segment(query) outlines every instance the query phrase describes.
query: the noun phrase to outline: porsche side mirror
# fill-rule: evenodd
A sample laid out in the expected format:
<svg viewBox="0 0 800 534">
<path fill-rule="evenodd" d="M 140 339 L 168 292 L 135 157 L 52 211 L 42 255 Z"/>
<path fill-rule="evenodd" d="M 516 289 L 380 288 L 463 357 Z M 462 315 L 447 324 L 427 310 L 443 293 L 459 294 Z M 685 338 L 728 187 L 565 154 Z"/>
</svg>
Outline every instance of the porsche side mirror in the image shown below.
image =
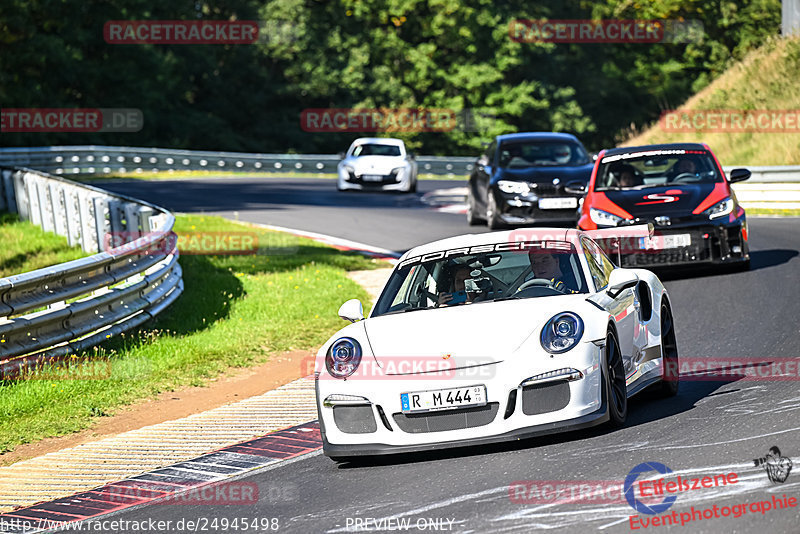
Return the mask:
<svg viewBox="0 0 800 534">
<path fill-rule="evenodd" d="M 630 270 L 621 268 L 617 268 L 612 271 L 609 277 L 609 286 L 607 290 L 608 297 L 615 298 L 626 289 L 634 287 L 639 281 L 638 276 Z"/>
<path fill-rule="evenodd" d="M 748 169 L 742 168 L 737 168 L 730 171 L 729 177 L 729 182 L 732 183 L 743 181 L 748 179 L 751 177 L 751 173 Z"/>
<path fill-rule="evenodd" d="M 565 184 L 564 188 L 565 192 L 572 194 L 584 194 L 586 190 L 586 186 L 583 182 L 577 181 L 572 181 Z"/>
<path fill-rule="evenodd" d="M 351 299 L 342 304 L 338 312 L 339 317 L 352 323 L 360 321 L 364 319 L 362 303 L 357 299 Z"/>
</svg>

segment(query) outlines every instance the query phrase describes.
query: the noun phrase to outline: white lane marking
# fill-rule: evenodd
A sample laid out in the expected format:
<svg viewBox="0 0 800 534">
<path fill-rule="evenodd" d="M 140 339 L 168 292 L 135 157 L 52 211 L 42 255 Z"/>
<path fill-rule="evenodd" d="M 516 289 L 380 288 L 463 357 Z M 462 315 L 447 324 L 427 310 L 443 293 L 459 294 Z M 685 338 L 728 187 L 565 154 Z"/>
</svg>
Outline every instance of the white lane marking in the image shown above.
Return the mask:
<svg viewBox="0 0 800 534">
<path fill-rule="evenodd" d="M 395 251 L 342 238 L 325 234 L 296 229 L 273 225 L 246 222 L 246 224 L 271 230 L 279 231 L 302 237 L 306 237 L 329 245 L 345 247 L 351 249 L 364 251 L 387 256 L 391 258 L 399 258 L 402 254 Z"/>
<path fill-rule="evenodd" d="M 628 520 L 628 518 L 622 518 L 615 521 L 599 526 L 598 529 L 602 530 L 607 528 L 624 522 Z"/>
<path fill-rule="evenodd" d="M 425 506 L 397 514 L 375 519 L 380 524 L 384 524 L 390 521 L 407 516 L 411 516 L 421 514 L 436 509 L 445 507 L 462 502 L 502 492 L 508 492 L 508 486 L 503 486 L 475 493 L 452 498 Z M 351 529 L 343 527 L 332 529 L 327 531 L 328 534 L 351 531 Z"/>
<path fill-rule="evenodd" d="M 524 520 L 527 526 L 532 521 L 549 521 L 538 528 L 554 529 L 605 520 L 614 520 L 597 528 L 606 528 L 627 521 L 631 515 L 636 515 L 636 511 L 627 505 L 612 505 L 599 508 L 595 502 L 587 503 L 595 506 L 590 508 L 559 511 L 552 509 L 564 505 L 573 506 L 581 501 L 547 503 L 510 513 L 502 514 L 489 520 L 494 523 L 506 521 L 518 522 Z M 772 487 L 764 473 L 749 463 L 738 463 L 713 466 L 699 467 L 676 470 L 669 474 L 669 479 L 679 475 L 694 475 L 704 473 L 719 473 L 736 472 L 740 474 L 737 484 L 708 488 L 702 492 L 697 491 L 681 492 L 675 506 L 695 505 L 706 502 L 718 502 L 722 499 L 740 496 L 756 492 L 779 490 L 785 491 L 786 485 L 776 488 Z M 494 528 L 490 530 L 497 531 L 514 530 L 518 525 L 509 525 L 506 527 Z M 667 477 L 653 473 L 647 476 L 647 480 L 659 480 Z"/>
<path fill-rule="evenodd" d="M 661 445 L 646 447 L 645 449 L 649 448 L 662 450 L 694 448 L 710 446 L 715 446 L 763 438 L 782 434 L 790 432 L 800 431 L 800 427 L 797 427 L 769 433 L 718 442 L 708 443 L 699 443 L 688 445 Z"/>
</svg>

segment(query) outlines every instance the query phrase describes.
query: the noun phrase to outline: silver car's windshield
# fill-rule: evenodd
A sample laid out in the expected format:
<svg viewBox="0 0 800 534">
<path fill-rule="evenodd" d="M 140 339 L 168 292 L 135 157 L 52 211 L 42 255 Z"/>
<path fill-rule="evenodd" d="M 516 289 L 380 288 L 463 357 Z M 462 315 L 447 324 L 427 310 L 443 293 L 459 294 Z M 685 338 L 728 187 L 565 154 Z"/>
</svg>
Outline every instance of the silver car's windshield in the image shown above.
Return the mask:
<svg viewBox="0 0 800 534">
<path fill-rule="evenodd" d="M 400 147 L 396 145 L 392 145 L 372 143 L 370 144 L 362 144 L 355 146 L 350 156 L 356 157 L 376 155 L 379 156 L 400 156 L 401 152 Z"/>
<path fill-rule="evenodd" d="M 560 241 L 531 241 L 518 243 L 507 243 L 444 251 L 406 260 L 394 271 L 375 307 L 372 316 L 434 308 L 467 305 L 503 300 L 530 298 L 588 292 L 578 255 L 571 243 Z"/>
</svg>

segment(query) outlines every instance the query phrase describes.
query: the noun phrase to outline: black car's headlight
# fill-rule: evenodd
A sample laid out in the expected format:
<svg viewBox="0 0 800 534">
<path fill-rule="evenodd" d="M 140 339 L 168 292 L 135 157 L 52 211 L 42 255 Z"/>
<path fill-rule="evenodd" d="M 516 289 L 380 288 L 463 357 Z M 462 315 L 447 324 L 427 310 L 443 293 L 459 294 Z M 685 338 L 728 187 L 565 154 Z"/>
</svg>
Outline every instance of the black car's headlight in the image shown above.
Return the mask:
<svg viewBox="0 0 800 534">
<path fill-rule="evenodd" d="M 724 216 L 732 212 L 734 205 L 733 198 L 728 197 L 703 212 L 706 215 L 708 215 L 709 219 L 714 219 L 719 217 Z"/>
<path fill-rule="evenodd" d="M 525 182 L 512 181 L 508 180 L 500 180 L 497 182 L 497 186 L 500 191 L 507 194 L 520 194 L 524 195 L 529 193 L 530 189 L 529 185 Z"/>
<path fill-rule="evenodd" d="M 565 352 L 576 346 L 582 336 L 584 328 L 583 322 L 579 316 L 571 312 L 564 312 L 556 315 L 549 320 L 542 330 L 541 337 L 541 345 L 548 352 L 552 354 L 556 354 Z"/>
<path fill-rule="evenodd" d="M 361 361 L 362 355 L 362 350 L 360 345 L 357 340 L 347 337 L 339 339 L 332 344 L 328 350 L 325 359 L 327 371 L 335 378 L 343 379 L 353 374 L 357 369 Z"/>
</svg>

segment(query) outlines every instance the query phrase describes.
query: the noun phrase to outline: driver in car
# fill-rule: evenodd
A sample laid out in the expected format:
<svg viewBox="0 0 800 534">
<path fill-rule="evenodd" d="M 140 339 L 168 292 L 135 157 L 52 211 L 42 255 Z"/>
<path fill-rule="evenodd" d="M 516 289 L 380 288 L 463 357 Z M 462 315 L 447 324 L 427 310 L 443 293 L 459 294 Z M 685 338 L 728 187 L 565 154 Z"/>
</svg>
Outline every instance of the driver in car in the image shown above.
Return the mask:
<svg viewBox="0 0 800 534">
<path fill-rule="evenodd" d="M 471 273 L 473 269 L 467 265 L 455 266 L 450 272 L 452 281 L 451 291 L 439 293 L 436 306 L 438 307 L 458 304 L 463 303 L 471 303 L 480 300 L 485 297 L 478 293 L 466 291 L 466 280 L 471 278 Z"/>
<path fill-rule="evenodd" d="M 543 250 L 531 250 L 528 255 L 532 271 L 533 279 L 542 279 L 550 281 L 550 287 L 560 292 L 569 294 L 580 292 L 570 287 L 572 284 L 562 270 L 563 262 L 568 262 L 569 258 L 569 254 L 555 252 L 551 250 L 541 249 Z"/>
<path fill-rule="evenodd" d="M 696 175 L 696 164 L 692 159 L 684 157 L 677 162 L 674 167 L 673 177 L 679 176 L 682 174 L 687 174 Z"/>
</svg>

